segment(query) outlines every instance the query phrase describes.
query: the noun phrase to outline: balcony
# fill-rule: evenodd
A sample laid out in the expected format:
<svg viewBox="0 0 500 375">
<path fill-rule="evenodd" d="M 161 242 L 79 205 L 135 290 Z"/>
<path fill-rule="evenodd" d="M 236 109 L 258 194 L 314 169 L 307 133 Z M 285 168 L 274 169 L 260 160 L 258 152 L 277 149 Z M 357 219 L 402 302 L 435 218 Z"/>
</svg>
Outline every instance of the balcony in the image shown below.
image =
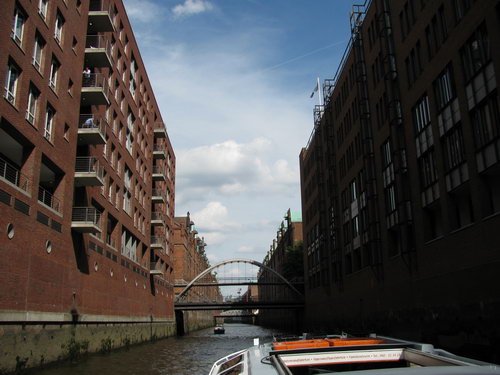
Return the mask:
<svg viewBox="0 0 500 375">
<path fill-rule="evenodd" d="M 106 6 L 104 1 L 100 0 L 91 0 L 89 5 L 88 22 L 88 31 L 93 33 L 102 32 L 110 32 L 114 31 L 113 23 L 111 15 L 111 4 L 108 6 Z"/>
<path fill-rule="evenodd" d="M 108 38 L 102 35 L 87 35 L 86 39 L 85 54 L 84 63 L 86 67 L 111 68 L 112 64 L 111 58 L 112 54 L 111 49 L 111 45 Z"/>
<path fill-rule="evenodd" d="M 86 106 L 95 105 L 109 105 L 110 103 L 107 96 L 108 94 L 108 87 L 106 78 L 103 74 L 99 73 L 84 74 L 82 81 L 81 100 L 81 104 Z"/>
<path fill-rule="evenodd" d="M 23 174 L 14 166 L 10 164 L 6 161 L 0 157 L 0 179 L 16 187 L 29 194 L 31 185 L 31 182 L 28 177 Z"/>
<path fill-rule="evenodd" d="M 166 149 L 165 145 L 160 145 L 157 144 L 153 145 L 153 158 L 156 159 L 166 159 Z"/>
<path fill-rule="evenodd" d="M 150 275 L 163 275 L 164 273 L 164 272 L 161 266 L 160 262 L 151 262 L 150 265 Z"/>
<path fill-rule="evenodd" d="M 86 186 L 104 186 L 104 170 L 102 166 L 100 166 L 99 161 L 94 157 L 76 157 L 75 174 L 75 187 Z"/>
<path fill-rule="evenodd" d="M 165 198 L 163 190 L 157 189 L 153 189 L 151 198 L 153 203 L 165 203 Z"/>
<path fill-rule="evenodd" d="M 151 236 L 151 242 L 150 247 L 153 249 L 164 250 L 164 246 L 165 238 L 161 236 Z"/>
<path fill-rule="evenodd" d="M 161 212 L 152 212 L 151 215 L 151 225 L 154 226 L 164 226 L 165 224 L 164 214 Z"/>
<path fill-rule="evenodd" d="M 78 145 L 93 145 L 104 144 L 106 143 L 105 134 L 105 122 L 101 119 L 92 114 L 80 114 L 79 118 L 78 129 Z"/>
<path fill-rule="evenodd" d="M 154 125 L 153 129 L 155 138 L 166 138 L 167 136 L 166 128 L 164 123 L 162 122 L 156 122 Z"/>
<path fill-rule="evenodd" d="M 73 207 L 71 228 L 74 230 L 81 233 L 101 233 L 101 214 L 96 208 L 92 207 Z"/>
<path fill-rule="evenodd" d="M 153 166 L 152 177 L 154 181 L 166 181 L 165 171 L 163 167 L 159 166 Z"/>
<path fill-rule="evenodd" d="M 39 186 L 38 197 L 38 201 L 49 208 L 56 212 L 61 213 L 62 213 L 62 208 L 59 200 L 53 196 L 53 194 L 41 186 Z"/>
</svg>

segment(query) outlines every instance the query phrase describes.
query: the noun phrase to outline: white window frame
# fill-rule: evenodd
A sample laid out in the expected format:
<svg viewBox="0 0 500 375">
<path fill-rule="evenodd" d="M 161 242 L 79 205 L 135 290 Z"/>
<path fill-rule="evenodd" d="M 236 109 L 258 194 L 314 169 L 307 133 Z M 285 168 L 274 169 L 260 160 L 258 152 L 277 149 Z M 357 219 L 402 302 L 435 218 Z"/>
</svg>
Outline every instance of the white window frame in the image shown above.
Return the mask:
<svg viewBox="0 0 500 375">
<path fill-rule="evenodd" d="M 4 96 L 11 104 L 15 105 L 16 95 L 18 83 L 20 75 L 20 70 L 13 64 L 9 62 L 7 73 L 6 72 L 5 91 Z"/>
<path fill-rule="evenodd" d="M 47 106 L 45 118 L 44 131 L 44 136 L 47 140 L 51 142 L 52 141 L 52 137 L 53 125 L 55 115 L 55 111 L 52 107 L 48 106 Z"/>
<path fill-rule="evenodd" d="M 33 52 L 32 63 L 39 72 L 41 72 L 41 68 L 43 56 L 43 51 L 44 43 L 42 43 L 42 41 L 41 37 L 37 34 L 35 36 L 35 40 Z M 37 60 L 37 56 L 38 54 L 38 59 Z"/>
<path fill-rule="evenodd" d="M 49 85 L 55 92 L 57 88 L 58 71 L 59 71 L 60 64 L 54 59 L 52 59 L 50 71 L 49 80 Z"/>
<path fill-rule="evenodd" d="M 15 9 L 13 23 L 12 28 L 12 32 L 11 36 L 14 41 L 20 46 L 22 46 L 22 43 L 24 31 L 24 26 L 26 21 L 26 17 L 24 13 L 16 7 Z"/>
<path fill-rule="evenodd" d="M 39 95 L 40 95 L 33 86 L 30 86 L 28 97 L 28 101 L 26 113 L 26 119 L 30 124 L 35 125 L 36 118 L 38 106 Z"/>
<path fill-rule="evenodd" d="M 39 14 L 44 21 L 46 21 L 47 17 L 48 5 L 48 0 L 39 0 L 38 11 Z"/>
<path fill-rule="evenodd" d="M 58 12 L 56 16 L 55 26 L 54 33 L 54 37 L 59 44 L 61 44 L 62 43 L 63 31 L 64 20 L 61 14 Z"/>
</svg>

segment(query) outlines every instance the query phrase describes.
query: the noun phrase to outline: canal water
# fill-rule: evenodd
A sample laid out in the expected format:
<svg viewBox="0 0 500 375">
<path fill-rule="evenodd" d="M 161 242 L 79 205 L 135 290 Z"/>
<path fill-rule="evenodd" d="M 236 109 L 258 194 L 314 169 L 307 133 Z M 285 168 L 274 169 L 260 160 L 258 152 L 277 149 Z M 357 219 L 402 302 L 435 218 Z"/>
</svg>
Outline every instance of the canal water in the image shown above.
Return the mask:
<svg viewBox="0 0 500 375">
<path fill-rule="evenodd" d="M 98 354 L 90 355 L 75 363 L 65 363 L 52 366 L 46 369 L 36 371 L 36 375 L 93 375 L 98 374 L 133 375 L 207 375 L 213 363 L 218 359 L 235 351 L 252 346 L 254 338 L 259 338 L 261 343 L 271 340 L 273 335 L 279 332 L 252 325 L 235 323 L 233 324 L 225 324 L 225 335 L 214 335 L 213 328 L 206 329 L 191 333 L 182 337 L 174 337 L 160 340 L 153 343 L 147 343 L 116 351 L 106 354 Z"/>
</svg>

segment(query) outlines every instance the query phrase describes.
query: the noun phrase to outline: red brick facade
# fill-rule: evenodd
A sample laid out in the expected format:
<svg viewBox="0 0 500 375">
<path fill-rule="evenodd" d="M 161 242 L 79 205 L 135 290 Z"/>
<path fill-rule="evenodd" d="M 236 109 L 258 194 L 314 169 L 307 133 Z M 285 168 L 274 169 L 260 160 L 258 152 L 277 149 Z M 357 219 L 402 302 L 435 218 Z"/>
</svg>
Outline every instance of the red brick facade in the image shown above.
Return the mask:
<svg viewBox="0 0 500 375">
<path fill-rule="evenodd" d="M 0 282 L 0 313 L 7 319 L 21 320 L 116 319 L 162 319 L 173 318 L 173 270 L 171 239 L 173 230 L 175 179 L 175 157 L 127 16 L 121 0 L 89 1 L 52 0 L 48 1 L 9 0 L 3 2 L 0 17 L 0 73 L 5 87 L 0 103 Z M 85 67 L 89 67 L 90 73 L 81 74 Z"/>
</svg>

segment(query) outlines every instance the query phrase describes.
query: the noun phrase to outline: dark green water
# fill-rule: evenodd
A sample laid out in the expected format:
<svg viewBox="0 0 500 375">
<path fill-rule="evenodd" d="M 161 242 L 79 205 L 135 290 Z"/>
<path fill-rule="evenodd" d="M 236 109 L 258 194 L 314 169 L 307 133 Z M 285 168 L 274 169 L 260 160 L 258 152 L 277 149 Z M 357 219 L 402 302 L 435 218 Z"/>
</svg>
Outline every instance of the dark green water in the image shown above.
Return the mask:
<svg viewBox="0 0 500 375">
<path fill-rule="evenodd" d="M 200 375 L 208 374 L 213 363 L 218 359 L 235 351 L 243 349 L 253 345 L 253 339 L 258 337 L 262 343 L 271 340 L 273 335 L 279 332 L 252 325 L 242 324 L 225 324 L 226 331 L 224 335 L 213 335 L 213 328 L 198 331 L 182 337 L 169 338 L 152 343 L 147 343 L 132 347 L 127 350 L 119 350 L 112 353 L 91 355 L 74 364 L 67 363 L 53 366 L 47 369 L 35 371 L 37 375 L 92 375 L 96 374 L 131 375 L 167 374 L 180 375 Z"/>
</svg>

